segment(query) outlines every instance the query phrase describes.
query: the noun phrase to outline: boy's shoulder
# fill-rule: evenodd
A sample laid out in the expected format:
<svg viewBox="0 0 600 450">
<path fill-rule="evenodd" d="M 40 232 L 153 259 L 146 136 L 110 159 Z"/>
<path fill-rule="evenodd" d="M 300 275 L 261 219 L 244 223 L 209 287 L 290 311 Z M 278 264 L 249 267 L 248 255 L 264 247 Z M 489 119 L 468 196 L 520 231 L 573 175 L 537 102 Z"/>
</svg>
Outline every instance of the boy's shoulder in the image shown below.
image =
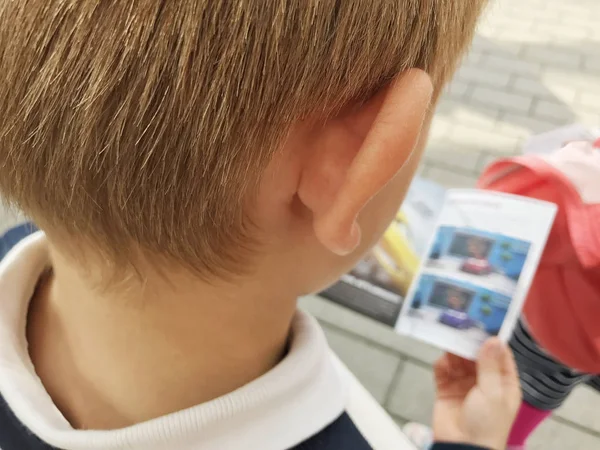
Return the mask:
<svg viewBox="0 0 600 450">
<path fill-rule="evenodd" d="M 37 231 L 37 227 L 31 222 L 27 222 L 15 226 L 9 229 L 0 235 L 0 260 L 2 260 L 9 251 L 19 242 L 26 237 L 32 234 Z"/>
<path fill-rule="evenodd" d="M 317 346 L 298 345 L 304 349 L 294 357 L 309 351 L 320 364 L 306 363 L 306 384 L 301 376 L 294 387 L 294 375 L 302 372 L 302 365 L 295 367 L 288 358 L 287 365 L 293 369 L 283 377 L 290 389 L 283 389 L 277 385 L 273 385 L 274 393 L 291 391 L 290 395 L 259 405 L 263 418 L 258 421 L 233 417 L 238 425 L 245 420 L 248 427 L 253 428 L 251 422 L 256 422 L 257 428 L 263 428 L 259 422 L 264 421 L 267 414 L 272 418 L 272 440 L 267 433 L 260 437 L 266 444 L 270 441 L 281 443 L 281 437 L 289 430 L 296 429 L 295 436 L 285 447 L 297 450 L 363 450 L 392 448 L 397 449 L 411 448 L 392 420 L 348 370 L 337 358 L 331 355 L 316 321 L 305 315 L 305 326 L 306 342 L 323 342 Z M 34 416 L 40 418 L 38 412 L 29 414 L 21 410 L 19 415 L 14 408 L 21 401 L 15 401 L 15 396 L 26 400 L 28 389 L 22 387 L 25 376 L 9 382 L 11 377 L 4 377 L 0 374 L 0 420 L 0 447 L 4 450 L 19 450 L 25 448 L 33 450 L 75 449 L 69 445 L 57 444 L 64 441 L 52 432 L 48 436 L 40 437 L 33 430 L 39 424 Z M 38 230 L 32 223 L 25 223 L 12 228 L 0 235 L 0 269 L 17 264 L 26 270 L 28 264 L 36 265 L 36 261 L 25 261 L 16 256 L 41 243 L 32 236 Z M 0 272 L 0 293 L 7 292 L 2 287 L 2 281 L 7 286 L 15 286 L 19 281 L 15 279 L 3 279 Z M 241 404 L 245 403 L 246 393 L 241 397 L 233 393 L 229 401 Z M 165 425 L 165 421 L 174 420 L 172 415 L 156 422 L 160 426 Z M 0 348 L 0 369 L 3 353 L 10 351 L 9 347 Z M 93 445 L 95 439 L 90 435 L 89 448 L 101 448 Z M 204 448 L 201 438 L 192 448 Z M 327 393 L 340 390 L 329 401 Z M 28 400 L 33 405 L 39 400 L 37 396 Z M 0 329 L 2 324 L 3 311 L 0 307 Z M 321 369 L 318 373 L 314 372 L 310 367 Z M 4 257 L 11 251 L 10 261 Z M 125 447 L 117 446 L 110 448 L 120 449 Z M 11 298 L 2 298 L 10 303 Z M 14 394 L 7 398 L 8 391 Z M 42 393 L 44 387 L 38 386 Z"/>
</svg>

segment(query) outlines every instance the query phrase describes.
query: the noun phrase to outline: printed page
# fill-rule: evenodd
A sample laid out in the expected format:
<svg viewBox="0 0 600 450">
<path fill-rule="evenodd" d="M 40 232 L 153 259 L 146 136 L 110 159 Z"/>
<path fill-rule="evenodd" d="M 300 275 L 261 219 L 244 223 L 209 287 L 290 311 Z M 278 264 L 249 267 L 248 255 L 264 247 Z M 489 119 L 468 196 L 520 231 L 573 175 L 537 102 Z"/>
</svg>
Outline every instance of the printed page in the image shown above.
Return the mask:
<svg viewBox="0 0 600 450">
<path fill-rule="evenodd" d="M 556 213 L 556 205 L 525 197 L 479 190 L 449 190 L 434 232 L 415 278 L 406 297 L 395 329 L 400 333 L 406 334 L 468 359 L 474 359 L 482 343 L 491 336 L 498 336 L 505 341 L 509 339 L 519 316 L 541 256 Z"/>
</svg>

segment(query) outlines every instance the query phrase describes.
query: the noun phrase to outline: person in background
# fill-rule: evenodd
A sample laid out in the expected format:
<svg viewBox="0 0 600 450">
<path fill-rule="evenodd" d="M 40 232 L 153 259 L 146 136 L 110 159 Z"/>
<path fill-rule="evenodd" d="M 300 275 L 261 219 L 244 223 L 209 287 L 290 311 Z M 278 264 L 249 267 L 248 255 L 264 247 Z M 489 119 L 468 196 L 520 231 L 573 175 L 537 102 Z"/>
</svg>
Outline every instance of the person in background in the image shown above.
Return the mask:
<svg viewBox="0 0 600 450">
<path fill-rule="evenodd" d="M 508 441 L 508 450 L 526 450 L 528 437 L 563 404 L 577 386 L 586 384 L 596 391 L 600 390 L 600 263 L 600 144 L 589 139 L 570 142 L 557 150 L 550 147 L 544 152 L 527 154 L 495 161 L 485 169 L 478 182 L 480 188 L 554 203 L 557 207 L 557 213 L 538 267 L 530 287 L 524 307 L 510 342 L 516 361 L 522 386 L 523 400 Z"/>
</svg>

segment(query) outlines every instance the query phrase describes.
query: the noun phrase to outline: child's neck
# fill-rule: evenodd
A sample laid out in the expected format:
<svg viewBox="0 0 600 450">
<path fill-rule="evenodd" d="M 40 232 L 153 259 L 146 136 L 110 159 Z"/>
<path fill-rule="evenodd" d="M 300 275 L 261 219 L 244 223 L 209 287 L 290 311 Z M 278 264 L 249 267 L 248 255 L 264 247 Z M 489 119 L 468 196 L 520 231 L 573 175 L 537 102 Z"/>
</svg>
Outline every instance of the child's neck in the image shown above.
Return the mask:
<svg viewBox="0 0 600 450">
<path fill-rule="evenodd" d="M 59 261 L 53 261 L 53 272 L 42 281 L 31 303 L 27 333 L 31 357 L 37 372 L 56 404 L 75 428 L 109 429 L 124 427 L 208 401 L 240 387 L 271 369 L 283 356 L 295 307 L 295 299 L 259 293 L 261 286 L 211 287 L 190 277 L 178 279 L 175 287 L 161 279 L 149 280 L 145 286 L 116 292 L 99 292 L 88 285 L 77 271 Z"/>
</svg>

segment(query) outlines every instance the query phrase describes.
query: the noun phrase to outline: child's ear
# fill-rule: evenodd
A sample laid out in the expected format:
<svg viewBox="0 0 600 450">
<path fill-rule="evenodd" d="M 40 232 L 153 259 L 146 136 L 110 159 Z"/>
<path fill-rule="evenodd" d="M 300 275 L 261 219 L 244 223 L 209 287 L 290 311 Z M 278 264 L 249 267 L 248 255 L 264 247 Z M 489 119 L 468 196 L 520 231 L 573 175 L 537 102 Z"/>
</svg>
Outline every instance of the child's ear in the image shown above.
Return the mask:
<svg viewBox="0 0 600 450">
<path fill-rule="evenodd" d="M 318 130 L 309 156 L 303 161 L 298 193 L 299 200 L 313 213 L 315 235 L 324 246 L 336 254 L 343 255 L 350 253 L 359 245 L 361 232 L 357 218 L 363 208 L 400 170 L 409 160 L 418 141 L 432 97 L 433 88 L 430 78 L 423 70 L 412 69 L 403 73 L 365 104 L 355 107 L 337 117 L 333 118 Z"/>
</svg>

